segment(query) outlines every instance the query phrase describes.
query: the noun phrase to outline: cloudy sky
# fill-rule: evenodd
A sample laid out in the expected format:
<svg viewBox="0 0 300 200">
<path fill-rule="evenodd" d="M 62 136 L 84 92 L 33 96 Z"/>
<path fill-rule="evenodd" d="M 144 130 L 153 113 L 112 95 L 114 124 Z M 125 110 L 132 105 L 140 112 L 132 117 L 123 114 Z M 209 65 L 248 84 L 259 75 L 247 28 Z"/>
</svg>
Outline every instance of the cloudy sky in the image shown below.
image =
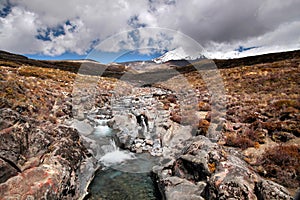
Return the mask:
<svg viewBox="0 0 300 200">
<path fill-rule="evenodd" d="M 105 62 L 104 57 L 117 52 L 138 51 L 139 55 L 154 56 L 182 45 L 182 41 L 192 42 L 203 47 L 207 56 L 220 58 L 245 56 L 264 53 L 300 49 L 300 0 L 294 0 L 167 0 L 118 0 L 112 1 L 96 0 L 0 0 L 0 49 L 16 53 L 28 55 L 32 57 L 49 59 L 54 58 L 86 58 L 96 49 L 102 53 L 98 60 Z"/>
</svg>

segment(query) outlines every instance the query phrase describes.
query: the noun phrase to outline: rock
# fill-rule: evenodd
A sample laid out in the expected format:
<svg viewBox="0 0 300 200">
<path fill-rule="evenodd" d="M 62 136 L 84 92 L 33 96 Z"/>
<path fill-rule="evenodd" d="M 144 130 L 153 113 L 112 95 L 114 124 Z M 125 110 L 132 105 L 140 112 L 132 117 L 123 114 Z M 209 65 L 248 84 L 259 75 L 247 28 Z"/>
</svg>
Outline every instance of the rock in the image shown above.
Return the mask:
<svg viewBox="0 0 300 200">
<path fill-rule="evenodd" d="M 176 113 L 174 111 L 171 115 L 170 119 L 175 122 L 180 124 L 182 120 L 182 117 Z"/>
<path fill-rule="evenodd" d="M 142 139 L 135 139 L 134 142 L 134 144 L 140 144 L 144 143 L 144 140 Z"/>
<path fill-rule="evenodd" d="M 290 196 L 288 191 L 282 186 L 274 182 L 267 180 L 263 180 L 261 181 L 256 183 L 255 188 L 256 194 L 258 199 L 278 199 L 287 200 L 291 200 L 294 199 Z"/>
<path fill-rule="evenodd" d="M 143 151 L 144 150 L 140 147 L 141 148 L 136 148 L 136 153 L 142 153 Z"/>
<path fill-rule="evenodd" d="M 206 184 L 203 182 L 196 184 L 193 183 L 188 181 L 187 180 L 172 176 L 167 178 L 163 180 L 165 187 L 165 193 L 166 199 L 183 200 L 204 200 L 204 198 L 200 196 L 202 195 L 201 194 L 204 189 Z"/>
<path fill-rule="evenodd" d="M 119 140 L 120 146 L 124 146 L 126 148 L 130 149 L 130 146 L 134 143 L 134 139 L 138 137 L 139 131 L 138 133 L 139 127 L 138 123 L 137 125 L 136 117 L 132 114 L 127 114 L 123 115 L 115 115 L 112 119 L 110 124 L 112 128 L 116 130 L 120 130 L 116 135 Z"/>
<path fill-rule="evenodd" d="M 218 142 L 222 136 L 221 129 L 222 126 L 223 128 L 222 124 L 218 124 L 214 123 L 211 122 L 209 126 L 207 131 L 206 136 L 208 138 L 212 141 L 214 142 Z"/>
<path fill-rule="evenodd" d="M 179 124 L 175 123 L 172 124 L 172 125 L 163 136 L 162 141 L 162 146 L 168 146 L 173 147 L 177 144 L 188 139 L 193 135 L 191 135 L 192 127 L 190 126 L 180 126 Z"/>
<path fill-rule="evenodd" d="M 71 126 L 76 129 L 77 129 L 80 134 L 85 136 L 90 135 L 93 131 L 94 130 L 92 126 L 90 125 L 88 121 L 84 120 L 81 121 L 74 119 L 72 124 Z"/>
<path fill-rule="evenodd" d="M 288 198 L 291 196 L 284 190 L 284 196 L 281 192 L 283 187 L 271 182 L 267 182 L 253 171 L 246 162 L 239 158 L 239 152 L 235 151 L 225 151 L 225 149 L 216 143 L 214 143 L 204 136 L 200 135 L 180 142 L 169 151 L 173 153 L 164 152 L 164 156 L 169 156 L 169 159 L 162 159 L 161 164 L 162 168 L 156 167 L 155 169 L 160 181 L 161 187 L 165 189 L 166 197 L 171 199 L 179 197 L 182 199 L 252 199 L 260 199 L 260 195 L 264 197 L 263 199 L 276 199 L 280 197 Z M 263 188 L 267 186 L 261 186 L 262 182 L 264 184 L 270 183 L 274 195 L 263 193 Z M 196 183 L 200 183 L 201 188 L 200 190 Z M 172 170 L 166 173 L 165 173 L 167 169 Z M 181 147 L 181 151 L 175 150 Z M 181 193 L 181 191 L 185 191 L 185 193 Z M 173 158 L 176 158 L 174 162 Z"/>
<path fill-rule="evenodd" d="M 205 119 L 208 113 L 209 112 L 203 111 L 199 111 L 195 113 L 197 114 L 195 115 L 199 118 L 197 119 Z"/>
<path fill-rule="evenodd" d="M 125 68 L 125 66 L 124 65 L 114 64 L 110 64 L 112 65 L 108 65 L 106 70 L 114 72 L 124 72 Z"/>
<path fill-rule="evenodd" d="M 279 119 L 283 121 L 285 120 L 295 118 L 293 117 L 297 116 L 297 113 L 299 113 L 299 110 L 295 108 L 291 107 L 288 107 L 284 109 L 280 114 Z"/>
<path fill-rule="evenodd" d="M 29 199 L 33 198 L 38 199 L 51 199 L 78 198 L 83 194 L 79 192 L 77 172 L 81 165 L 81 163 L 88 153 L 86 149 L 81 142 L 78 131 L 72 128 L 47 122 L 42 122 L 29 118 L 24 117 L 9 109 L 1 109 L 0 114 L 1 119 L 5 119 L 7 123 L 12 125 L 10 131 L 1 132 L 0 145 L 3 149 L 0 150 L 0 165 L 1 169 L 0 196 L 4 199 L 12 198 L 19 199 Z"/>
<path fill-rule="evenodd" d="M 18 175 L 16 174 L 20 171 L 13 163 L 12 164 L 9 160 L 5 161 L 4 160 L 0 158 L 0 183 L 2 183 L 9 179 L 10 178 L 16 175 Z"/>
<path fill-rule="evenodd" d="M 153 146 L 154 143 L 153 140 L 147 139 L 146 138 L 145 143 L 148 145 Z"/>
<path fill-rule="evenodd" d="M 250 137 L 251 140 L 252 138 L 252 140 L 257 142 L 261 144 L 264 144 L 266 142 L 268 131 L 266 129 L 258 128 L 258 129 L 254 131 L 254 133 L 255 137 L 253 138 Z"/>
</svg>

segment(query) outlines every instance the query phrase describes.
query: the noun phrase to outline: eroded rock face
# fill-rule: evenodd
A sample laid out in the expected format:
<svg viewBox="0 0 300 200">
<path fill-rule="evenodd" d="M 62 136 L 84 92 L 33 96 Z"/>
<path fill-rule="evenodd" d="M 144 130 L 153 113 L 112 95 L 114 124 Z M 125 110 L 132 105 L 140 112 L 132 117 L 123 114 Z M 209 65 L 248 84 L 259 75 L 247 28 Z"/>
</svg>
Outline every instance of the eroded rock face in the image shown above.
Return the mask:
<svg viewBox="0 0 300 200">
<path fill-rule="evenodd" d="M 253 171 L 246 162 L 239 158 L 237 152 L 228 151 L 221 146 L 212 142 L 204 136 L 197 136 L 183 142 L 181 146 L 185 146 L 180 153 L 176 150 L 173 150 L 178 154 L 173 154 L 168 161 L 161 162 L 161 165 L 154 167 L 155 172 L 158 174 L 159 182 L 164 189 L 167 199 L 198 199 L 283 199 L 292 199 L 287 190 L 283 187 L 271 181 L 265 180 Z M 179 192 L 181 191 L 188 191 L 186 192 Z"/>
<path fill-rule="evenodd" d="M 76 174 L 81 164 L 81 162 L 86 156 L 87 152 L 85 148 L 82 144 L 78 133 L 75 129 L 61 125 L 53 124 L 49 122 L 39 122 L 23 116 L 12 110 L 8 109 L 1 109 L 0 114 L 1 121 L 0 154 L 1 157 L 0 162 L 1 171 L 0 178 L 0 195 L 2 199 L 26 199 L 30 198 L 41 199 L 71 199 L 78 198 L 78 180 Z"/>
</svg>

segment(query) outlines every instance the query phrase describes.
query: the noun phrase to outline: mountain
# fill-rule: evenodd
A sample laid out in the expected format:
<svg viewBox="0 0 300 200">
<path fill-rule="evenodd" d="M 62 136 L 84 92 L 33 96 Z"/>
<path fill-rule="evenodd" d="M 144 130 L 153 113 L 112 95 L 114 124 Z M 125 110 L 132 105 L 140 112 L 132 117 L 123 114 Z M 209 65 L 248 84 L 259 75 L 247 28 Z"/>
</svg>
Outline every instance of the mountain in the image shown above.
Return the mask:
<svg viewBox="0 0 300 200">
<path fill-rule="evenodd" d="M 153 60 L 154 62 L 158 64 L 168 62 L 166 61 L 179 60 L 193 60 L 204 59 L 205 57 L 205 56 L 198 52 L 186 53 L 188 52 L 181 47 L 180 47 L 173 50 L 167 52 L 161 56 L 154 59 Z"/>
</svg>

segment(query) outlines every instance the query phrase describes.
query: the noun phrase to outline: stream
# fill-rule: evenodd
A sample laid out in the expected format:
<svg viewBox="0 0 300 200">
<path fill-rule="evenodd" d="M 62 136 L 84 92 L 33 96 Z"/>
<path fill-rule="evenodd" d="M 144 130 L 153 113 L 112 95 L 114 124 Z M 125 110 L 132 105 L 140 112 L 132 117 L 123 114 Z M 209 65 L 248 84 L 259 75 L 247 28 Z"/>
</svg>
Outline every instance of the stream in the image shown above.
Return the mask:
<svg viewBox="0 0 300 200">
<path fill-rule="evenodd" d="M 88 187 L 88 194 L 85 199 L 124 199 L 133 200 L 137 199 L 144 200 L 151 200 L 158 199 L 159 195 L 155 186 L 151 173 L 152 167 L 159 162 L 157 158 L 152 156 L 148 153 L 134 153 L 127 150 L 120 149 L 117 145 L 114 139 L 115 134 L 117 131 L 110 128 L 107 124 L 108 120 L 106 119 L 96 119 L 97 115 L 91 115 L 86 118 L 90 121 L 94 121 L 95 124 L 91 133 L 85 136 L 86 140 L 90 141 L 93 152 L 98 162 L 99 168 L 95 173 L 95 175 Z M 83 121 L 77 121 L 72 125 L 83 132 L 91 128 L 87 120 Z"/>
<path fill-rule="evenodd" d="M 172 157 L 172 153 L 171 148 L 175 146 L 178 142 L 191 137 L 189 127 L 183 127 L 169 128 L 174 125 L 170 118 L 170 110 L 165 108 L 161 99 L 174 95 L 171 91 L 158 88 L 147 87 L 145 88 L 133 88 L 130 95 L 119 95 L 117 91 L 110 97 L 110 101 L 100 108 L 96 108 L 78 116 L 84 116 L 73 120 L 72 126 L 78 130 L 82 137 L 87 148 L 93 156 L 86 166 L 80 172 L 79 179 L 81 183 L 80 190 L 85 193 L 88 192 L 86 199 L 137 199 L 144 200 L 161 199 L 160 193 L 158 192 L 156 180 L 153 179 L 152 168 L 161 164 L 162 158 Z M 170 109 L 175 109 L 176 104 L 170 104 Z M 175 134 L 177 133 L 187 133 L 185 134 Z M 96 166 L 90 163 L 96 163 Z"/>
</svg>

